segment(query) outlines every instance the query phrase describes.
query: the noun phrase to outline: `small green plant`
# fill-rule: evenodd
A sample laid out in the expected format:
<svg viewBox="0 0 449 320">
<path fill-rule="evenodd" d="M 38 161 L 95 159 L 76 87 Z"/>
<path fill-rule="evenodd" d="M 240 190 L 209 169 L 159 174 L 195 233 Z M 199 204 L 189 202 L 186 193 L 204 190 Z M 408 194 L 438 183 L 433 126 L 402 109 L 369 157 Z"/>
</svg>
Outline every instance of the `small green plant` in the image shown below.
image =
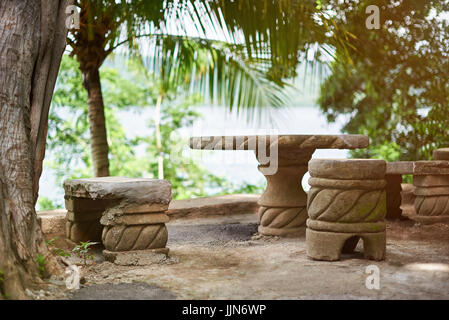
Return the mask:
<svg viewBox="0 0 449 320">
<path fill-rule="evenodd" d="M 55 254 L 64 257 L 70 257 L 71 255 L 71 253 L 67 252 L 61 248 L 55 247 L 51 249 L 54 255 Z M 59 238 L 57 237 L 51 239 L 46 241 L 46 245 L 49 246 L 53 246 L 55 241 Z"/>
<path fill-rule="evenodd" d="M 5 276 L 3 271 L 0 269 L 0 294 L 2 291 L 3 285 Z"/>
<path fill-rule="evenodd" d="M 40 276 L 43 278 L 45 277 L 47 272 L 46 271 L 46 267 L 45 267 L 48 262 L 46 260 L 42 254 L 38 254 L 35 260 L 38 266 Z"/>
<path fill-rule="evenodd" d="M 54 248 L 53 251 L 53 253 L 62 257 L 70 257 L 71 255 L 71 253 L 70 252 L 66 252 L 66 251 L 60 248 Z"/>
<path fill-rule="evenodd" d="M 49 246 L 53 245 L 54 243 L 58 238 L 59 237 L 56 237 L 45 241 L 46 245 Z"/>
<path fill-rule="evenodd" d="M 3 270 L 0 269 L 0 300 L 1 298 L 5 299 L 9 299 L 10 298 L 8 294 L 5 292 L 4 287 L 5 275 L 3 271 Z"/>
<path fill-rule="evenodd" d="M 75 247 L 72 251 L 74 253 L 80 258 L 84 260 L 84 265 L 87 265 L 87 260 L 93 260 L 93 256 L 89 254 L 90 247 L 96 244 L 98 244 L 98 242 L 92 242 L 88 241 L 86 242 L 80 242 L 80 244 Z"/>
</svg>

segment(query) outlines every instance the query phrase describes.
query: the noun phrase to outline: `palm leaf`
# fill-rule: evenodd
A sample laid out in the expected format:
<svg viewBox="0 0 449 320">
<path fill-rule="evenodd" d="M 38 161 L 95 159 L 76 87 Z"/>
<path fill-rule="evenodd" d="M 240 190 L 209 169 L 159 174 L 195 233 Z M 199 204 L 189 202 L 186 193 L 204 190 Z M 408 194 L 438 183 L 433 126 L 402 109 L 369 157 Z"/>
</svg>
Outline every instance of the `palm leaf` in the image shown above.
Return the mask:
<svg viewBox="0 0 449 320">
<path fill-rule="evenodd" d="M 228 106 L 230 110 L 237 109 L 237 113 L 242 108 L 255 109 L 265 107 L 280 107 L 290 104 L 289 96 L 285 90 L 286 84 L 281 81 L 277 83 L 267 77 L 267 71 L 271 63 L 266 59 L 249 60 L 242 46 L 234 45 L 225 42 L 181 36 L 167 35 L 153 35 L 149 45 L 145 46 L 147 50 L 142 53 L 146 69 L 161 79 L 164 91 L 181 86 L 193 93 L 200 93 L 209 98 L 210 102 Z"/>
<path fill-rule="evenodd" d="M 281 90 L 285 85 L 286 80 L 297 77 L 297 68 L 313 45 L 317 44 L 329 52 L 336 52 L 326 47 L 343 48 L 342 52 L 348 52 L 346 45 L 348 36 L 344 33 L 344 29 L 335 25 L 334 21 L 316 7 L 316 0 L 236 0 L 232 1 L 218 0 L 175 0 L 153 1 L 131 0 L 79 0 L 75 2 L 81 7 L 89 7 L 88 28 L 82 27 L 80 31 L 73 30 L 69 40 L 75 55 L 90 59 L 99 66 L 107 55 L 123 44 L 128 44 L 128 50 L 132 55 L 140 50 L 137 39 L 151 36 L 153 44 L 146 50 L 147 67 L 172 82 L 180 83 L 182 79 L 190 78 L 190 87 L 203 93 L 208 92 L 209 97 L 234 109 L 284 105 L 288 103 L 285 90 Z M 100 37 L 97 41 L 104 41 L 104 52 L 83 52 L 99 46 L 85 44 L 86 30 L 91 34 L 102 34 L 108 29 L 104 40 Z M 321 63 L 318 56 L 311 63 L 312 71 L 321 70 Z"/>
</svg>

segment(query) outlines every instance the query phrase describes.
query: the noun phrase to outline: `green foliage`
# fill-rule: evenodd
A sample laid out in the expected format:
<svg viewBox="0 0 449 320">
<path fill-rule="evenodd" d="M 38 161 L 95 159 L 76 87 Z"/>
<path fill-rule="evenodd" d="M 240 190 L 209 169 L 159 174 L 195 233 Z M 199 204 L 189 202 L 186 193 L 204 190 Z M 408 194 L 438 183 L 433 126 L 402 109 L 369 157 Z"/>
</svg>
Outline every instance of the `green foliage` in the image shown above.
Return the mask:
<svg viewBox="0 0 449 320">
<path fill-rule="evenodd" d="M 348 34 L 343 25 L 337 27 L 332 18 L 323 7 L 322 1 L 309 0 L 299 1 L 259 0 L 255 1 L 241 0 L 230 1 L 188 0 L 145 1 L 137 0 L 77 0 L 75 3 L 81 10 L 81 24 L 79 29 L 71 29 L 68 38 L 68 43 L 72 49 L 71 55 L 81 62 L 81 68 L 84 72 L 101 66 L 107 57 L 118 47 L 126 44 L 129 54 L 141 54 L 148 58 L 147 68 L 162 78 L 177 82 L 176 87 L 182 82 L 202 95 L 232 108 L 277 107 L 287 105 L 290 99 L 282 89 L 286 86 L 286 80 L 297 76 L 296 70 L 300 62 L 306 62 L 312 69 L 312 74 L 323 71 L 322 62 L 326 62 L 333 55 L 332 48 L 337 48 L 342 52 L 348 52 Z M 138 40 L 145 37 L 145 43 Z M 340 55 L 343 60 L 348 56 Z"/>
<path fill-rule="evenodd" d="M 53 248 L 52 252 L 56 255 L 63 257 L 70 257 L 71 255 L 71 253 L 64 250 L 60 248 Z"/>
<path fill-rule="evenodd" d="M 243 185 L 235 186 L 231 186 L 231 190 L 226 193 L 230 194 L 228 193 L 245 194 L 260 194 L 264 192 L 265 188 L 264 182 L 263 182 L 256 185 L 245 183 L 241 184 Z"/>
<path fill-rule="evenodd" d="M 449 146 L 449 60 L 446 55 L 449 50 L 449 22 L 437 19 L 438 13 L 449 12 L 449 4 L 445 1 L 414 1 L 354 0 L 342 2 L 333 0 L 321 2 L 335 11 L 335 22 L 339 25 L 344 25 L 353 36 L 350 40 L 355 49 L 350 52 L 353 64 L 349 65 L 342 63 L 338 60 L 333 63 L 330 75 L 322 86 L 319 103 L 329 121 L 335 121 L 340 115 L 345 115 L 347 120 L 343 132 L 365 134 L 370 137 L 371 145 L 367 152 L 358 152 L 366 156 L 400 160 L 415 160 L 430 159 L 433 149 Z M 377 5 L 381 10 L 381 30 L 368 30 L 365 26 L 365 8 L 369 5 Z M 337 50 L 337 55 L 344 54 Z"/>
<path fill-rule="evenodd" d="M 50 168 L 54 169 L 59 183 L 63 180 L 90 176 L 92 171 L 92 165 L 89 146 L 90 142 L 89 125 L 87 111 L 87 94 L 82 86 L 82 76 L 77 62 L 65 55 L 62 60 L 59 77 L 53 99 L 53 105 L 50 111 L 47 147 L 54 156 L 45 162 Z M 111 175 L 126 175 L 135 177 L 136 173 L 129 167 L 138 166 L 133 149 L 139 142 L 139 139 L 130 139 L 126 137 L 125 133 L 119 123 L 115 112 L 122 110 L 137 109 L 146 103 L 147 93 L 138 84 L 124 78 L 118 74 L 117 70 L 108 67 L 101 69 L 102 83 L 106 108 L 105 113 L 108 130 L 108 139 L 110 143 L 110 159 Z M 67 168 L 71 168 L 69 175 Z"/>
<path fill-rule="evenodd" d="M 216 16 L 223 16 L 223 19 L 217 19 L 222 29 L 231 30 L 233 36 L 237 39 L 244 37 L 244 44 L 243 49 L 248 57 L 255 59 L 261 59 L 266 68 L 269 79 L 278 82 L 286 78 L 295 78 L 297 74 L 297 69 L 299 62 L 306 62 L 311 66 L 313 75 L 321 71 L 321 62 L 325 62 L 332 55 L 332 48 L 337 48 L 342 52 L 347 51 L 347 40 L 349 36 L 344 25 L 337 26 L 323 6 L 322 1 L 310 0 L 295 1 L 283 0 L 258 0 L 254 1 L 242 0 L 234 1 L 212 1 L 211 6 Z M 346 62 L 345 55 L 340 55 L 341 60 Z"/>
<path fill-rule="evenodd" d="M 375 145 L 367 149 L 353 150 L 349 151 L 352 158 L 364 158 L 381 159 L 389 162 L 398 161 L 401 155 L 401 147 L 395 143 L 386 142 L 384 143 Z"/>
<path fill-rule="evenodd" d="M 45 211 L 58 209 L 62 208 L 62 205 L 46 197 L 42 196 L 41 195 L 38 199 L 37 206 L 39 211 Z"/>
<path fill-rule="evenodd" d="M 161 130 L 162 154 L 164 161 L 164 178 L 170 181 L 172 185 L 173 199 L 188 198 L 204 195 L 205 187 L 216 188 L 220 186 L 224 180 L 214 176 L 199 166 L 189 159 L 182 159 L 181 154 L 176 155 L 171 151 L 177 147 L 180 152 L 183 146 L 187 145 L 187 140 L 182 138 L 176 131 L 182 127 L 191 125 L 199 115 L 191 105 L 199 102 L 199 96 L 190 97 L 178 104 L 173 103 L 170 99 L 166 99 L 166 103 L 162 106 L 160 130 Z M 147 137 L 145 141 L 147 145 L 147 162 L 146 171 L 157 177 L 158 169 L 157 157 L 159 153 L 156 144 L 156 139 L 155 134 Z M 154 126 L 154 123 L 149 123 L 150 128 Z M 179 160 L 174 162 L 175 159 Z"/>
<path fill-rule="evenodd" d="M 90 247 L 99 243 L 100 242 L 92 242 L 89 241 L 85 242 L 79 242 L 81 243 L 73 248 L 72 252 L 78 256 L 80 258 L 84 260 L 84 265 L 87 265 L 87 260 L 92 260 L 94 259 L 93 255 L 89 254 L 90 250 Z"/>
<path fill-rule="evenodd" d="M 183 100 L 178 104 L 168 99 L 162 107 L 162 114 L 160 127 L 162 139 L 162 153 L 164 160 L 164 178 L 169 180 L 172 185 L 173 199 L 183 199 L 195 197 L 199 197 L 214 194 L 224 194 L 235 193 L 252 190 L 253 191 L 260 191 L 259 187 L 245 183 L 244 186 L 236 186 L 225 179 L 213 175 L 209 172 L 195 163 L 194 160 L 182 155 L 182 151 L 183 147 L 188 145 L 188 140 L 179 134 L 179 128 L 190 126 L 200 115 L 193 106 L 201 101 L 200 96 L 190 96 Z M 148 166 L 147 171 L 157 177 L 158 164 L 157 160 L 158 150 L 156 146 L 156 136 L 149 136 L 146 141 L 148 146 L 147 151 Z"/>
<path fill-rule="evenodd" d="M 283 73 L 279 75 L 272 70 L 294 70 L 298 63 L 297 51 L 294 55 L 293 49 L 298 49 L 298 33 L 290 34 L 296 38 L 293 46 L 279 46 L 273 37 L 268 41 L 265 36 L 264 45 L 260 46 L 262 38 L 256 43 L 250 41 L 247 45 L 253 49 L 249 50 L 237 40 L 241 31 L 255 36 L 245 21 L 232 21 L 232 29 L 219 22 L 222 10 L 245 12 L 245 8 L 240 5 L 229 8 L 221 2 L 182 0 L 150 1 L 80 0 L 75 3 L 81 9 L 81 28 L 70 30 L 68 42 L 72 49 L 71 54 L 81 63 L 80 67 L 85 73 L 101 66 L 107 57 L 120 45 L 127 44 L 129 52 L 133 55 L 138 53 L 147 56 L 147 68 L 169 82 L 171 87 L 178 87 L 181 83 L 201 94 L 224 103 L 230 107 L 248 108 L 285 105 L 289 100 L 282 88 L 285 84 L 282 78 L 288 75 Z M 300 10 L 293 6 L 295 13 L 304 17 L 324 34 L 326 30 L 312 19 L 316 9 L 309 3 Z M 290 23 L 290 31 L 302 30 L 304 26 L 294 22 Z M 273 11 L 269 18 L 272 33 L 277 21 Z M 281 53 L 283 57 L 290 57 L 288 66 L 283 65 L 284 59 L 274 59 Z M 267 43 L 276 50 L 274 55 L 269 55 Z M 263 13 L 266 6 L 257 5 L 258 14 Z M 266 31 L 267 24 L 264 24 L 258 32 Z M 142 37 L 147 37 L 146 42 L 137 41 Z M 277 65 L 268 72 L 272 63 Z M 259 23 L 259 17 L 253 21 Z"/>
<path fill-rule="evenodd" d="M 46 266 L 48 263 L 48 262 L 42 254 L 38 254 L 36 257 L 35 261 L 38 267 L 38 270 L 41 278 L 45 278 L 48 274 L 47 269 L 46 271 Z"/>
<path fill-rule="evenodd" d="M 144 106 L 148 108 L 154 104 L 161 84 L 158 77 L 147 72 L 139 60 L 130 60 L 128 64 L 128 73 L 121 74 L 115 69 L 106 66 L 101 69 L 102 85 L 106 108 L 106 123 L 108 130 L 108 139 L 110 143 L 110 168 L 112 176 L 147 177 L 153 178 L 158 176 L 156 139 L 154 135 L 154 121 L 148 121 L 149 135 L 129 138 L 120 123 L 117 113 L 124 110 L 135 113 L 137 117 Z M 81 73 L 78 68 L 78 62 L 64 55 L 50 113 L 47 147 L 48 151 L 44 165 L 55 170 L 58 185 L 61 185 L 63 180 L 87 177 L 91 177 L 92 167 L 89 146 L 89 128 L 87 116 L 87 97 L 81 85 Z M 241 188 L 232 184 L 224 179 L 215 176 L 189 159 L 179 154 L 180 150 L 189 143 L 179 133 L 180 129 L 191 126 L 200 115 L 196 106 L 203 101 L 199 95 L 186 95 L 183 89 L 178 87 L 166 87 L 164 103 L 161 107 L 161 121 L 162 151 L 164 158 L 164 176 L 172 183 L 173 199 L 180 199 L 250 190 L 259 190 L 257 186 L 246 185 Z M 137 149 L 143 150 L 144 154 L 138 154 Z"/>
<path fill-rule="evenodd" d="M 159 82 L 158 93 L 164 97 L 168 91 L 181 88 L 192 93 L 198 93 L 215 103 L 228 106 L 230 110 L 246 108 L 253 112 L 256 108 L 269 107 L 280 107 L 290 104 L 290 97 L 284 89 L 285 83 L 279 79 L 275 81 L 267 76 L 265 68 L 268 62 L 261 58 L 254 60 L 248 60 L 244 53 L 235 46 L 222 42 L 205 39 L 198 40 L 187 37 L 166 36 L 160 37 L 156 36 L 152 44 L 156 48 L 152 54 L 144 59 L 146 69 L 150 70 L 152 74 L 158 76 L 155 80 Z"/>
</svg>

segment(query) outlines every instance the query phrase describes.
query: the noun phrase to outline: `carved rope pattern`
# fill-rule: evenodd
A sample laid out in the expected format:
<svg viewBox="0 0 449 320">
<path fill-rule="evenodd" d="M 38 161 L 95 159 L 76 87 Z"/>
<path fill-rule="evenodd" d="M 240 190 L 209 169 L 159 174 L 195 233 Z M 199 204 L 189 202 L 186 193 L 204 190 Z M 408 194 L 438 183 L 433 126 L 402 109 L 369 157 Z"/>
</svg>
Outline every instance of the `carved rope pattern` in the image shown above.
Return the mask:
<svg viewBox="0 0 449 320">
<path fill-rule="evenodd" d="M 102 241 L 106 249 L 112 251 L 123 251 L 140 250 L 160 248 L 165 247 L 168 237 L 167 230 L 165 224 L 153 224 L 151 225 L 139 225 L 127 226 L 123 225 L 111 226 L 105 226 L 103 230 Z"/>
<path fill-rule="evenodd" d="M 352 223 L 355 222 L 373 222 L 383 220 L 386 213 L 386 192 L 383 190 L 352 190 L 330 189 L 323 189 L 314 187 L 309 191 L 308 198 L 308 214 L 311 219 L 332 222 Z"/>
<path fill-rule="evenodd" d="M 449 196 L 444 195 L 442 196 L 417 196 L 415 200 L 415 209 L 417 214 L 423 216 L 438 216 L 449 215 Z"/>
<path fill-rule="evenodd" d="M 265 227 L 274 228 L 296 228 L 304 225 L 307 218 L 307 214 L 306 207 L 281 208 L 277 207 L 270 207 L 260 206 L 258 213 L 260 220 L 261 225 Z"/>
</svg>

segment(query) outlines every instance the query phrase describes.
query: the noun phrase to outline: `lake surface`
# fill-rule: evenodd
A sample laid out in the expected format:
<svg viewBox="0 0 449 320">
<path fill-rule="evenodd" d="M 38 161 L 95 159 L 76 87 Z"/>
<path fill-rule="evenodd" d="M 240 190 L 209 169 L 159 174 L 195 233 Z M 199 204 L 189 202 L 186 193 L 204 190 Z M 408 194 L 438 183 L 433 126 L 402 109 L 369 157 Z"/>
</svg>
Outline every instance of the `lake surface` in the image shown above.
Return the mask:
<svg viewBox="0 0 449 320">
<path fill-rule="evenodd" d="M 275 134 L 339 134 L 344 122 L 344 118 L 338 119 L 336 123 L 328 124 L 325 117 L 315 105 L 265 110 L 257 120 L 248 122 L 245 114 L 238 115 L 234 112 L 230 113 L 225 107 L 207 106 L 197 108 L 203 117 L 197 120 L 191 128 L 183 128 L 180 132 L 183 138 L 202 135 Z M 253 184 L 260 184 L 264 179 L 263 175 L 256 169 L 258 164 L 252 151 L 211 151 L 191 150 L 185 147 L 184 154 L 194 158 L 197 163 L 205 167 L 215 175 L 224 177 L 237 184 L 245 182 Z M 121 112 L 119 118 L 125 130 L 130 137 L 137 135 L 151 134 L 151 129 L 147 127 L 154 114 L 154 108 L 147 108 L 138 113 L 132 112 Z M 52 199 L 63 205 L 63 189 L 54 182 L 54 175 L 51 169 L 45 167 L 40 182 L 40 195 Z M 318 150 L 314 153 L 313 158 L 346 158 L 348 150 Z M 306 175 L 302 184 L 307 189 L 307 183 L 308 175 Z"/>
</svg>

